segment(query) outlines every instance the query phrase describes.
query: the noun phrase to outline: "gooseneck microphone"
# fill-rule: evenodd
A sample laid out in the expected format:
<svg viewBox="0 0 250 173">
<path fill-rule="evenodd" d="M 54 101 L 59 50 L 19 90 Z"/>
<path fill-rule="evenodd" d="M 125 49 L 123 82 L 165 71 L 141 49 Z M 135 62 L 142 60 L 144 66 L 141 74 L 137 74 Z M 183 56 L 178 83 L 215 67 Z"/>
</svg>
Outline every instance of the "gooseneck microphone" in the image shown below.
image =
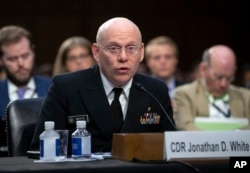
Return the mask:
<svg viewBox="0 0 250 173">
<path fill-rule="evenodd" d="M 174 123 L 168 114 L 165 110 L 161 103 L 160 102 L 152 93 L 145 89 L 145 87 L 140 83 L 137 82 L 133 85 L 135 85 L 135 87 L 143 91 L 153 98 L 155 100 L 162 110 L 164 114 L 167 118 L 171 125 L 174 129 L 175 130 L 177 130 L 175 125 Z"/>
</svg>

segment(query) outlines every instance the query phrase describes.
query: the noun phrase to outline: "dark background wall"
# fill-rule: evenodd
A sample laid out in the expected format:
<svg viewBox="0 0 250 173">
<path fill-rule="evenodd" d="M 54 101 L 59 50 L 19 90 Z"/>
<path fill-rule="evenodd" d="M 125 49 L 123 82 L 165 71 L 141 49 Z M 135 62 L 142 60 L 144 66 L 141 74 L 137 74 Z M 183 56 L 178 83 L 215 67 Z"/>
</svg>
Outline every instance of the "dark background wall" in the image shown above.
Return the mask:
<svg viewBox="0 0 250 173">
<path fill-rule="evenodd" d="M 0 4 L 1 8 L 0 13 L 0 27 L 11 24 L 20 25 L 31 31 L 36 46 L 37 64 L 41 64 L 47 62 L 53 63 L 58 48 L 63 40 L 71 36 L 80 35 L 85 37 L 94 42 L 97 28 L 106 20 L 112 17 L 120 16 L 127 17 L 136 23 L 142 31 L 144 44 L 153 37 L 160 35 L 167 35 L 173 38 L 178 44 L 180 51 L 180 61 L 179 66 L 181 70 L 185 72 L 191 70 L 192 65 L 195 61 L 200 60 L 203 50 L 214 44 L 226 44 L 234 49 L 238 57 L 238 66 L 240 69 L 242 65 L 249 62 L 249 41 L 250 37 L 249 32 L 250 31 L 248 13 L 250 9 L 247 4 L 247 0 L 124 0 L 61 0 L 2 0 Z"/>
</svg>

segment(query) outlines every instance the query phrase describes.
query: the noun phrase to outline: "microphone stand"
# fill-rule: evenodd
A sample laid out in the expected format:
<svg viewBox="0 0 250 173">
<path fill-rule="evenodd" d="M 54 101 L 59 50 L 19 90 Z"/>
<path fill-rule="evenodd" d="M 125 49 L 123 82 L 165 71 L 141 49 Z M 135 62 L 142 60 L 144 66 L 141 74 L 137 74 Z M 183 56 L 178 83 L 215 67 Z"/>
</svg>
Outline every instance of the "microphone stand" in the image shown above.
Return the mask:
<svg viewBox="0 0 250 173">
<path fill-rule="evenodd" d="M 160 107 L 167 118 L 171 125 L 174 129 L 175 130 L 177 130 L 175 125 L 174 123 L 171 119 L 168 114 L 165 110 L 161 103 L 160 102 L 152 93 L 147 90 L 139 83 L 135 83 L 135 86 L 139 89 L 143 91 L 153 98 L 157 103 Z"/>
</svg>

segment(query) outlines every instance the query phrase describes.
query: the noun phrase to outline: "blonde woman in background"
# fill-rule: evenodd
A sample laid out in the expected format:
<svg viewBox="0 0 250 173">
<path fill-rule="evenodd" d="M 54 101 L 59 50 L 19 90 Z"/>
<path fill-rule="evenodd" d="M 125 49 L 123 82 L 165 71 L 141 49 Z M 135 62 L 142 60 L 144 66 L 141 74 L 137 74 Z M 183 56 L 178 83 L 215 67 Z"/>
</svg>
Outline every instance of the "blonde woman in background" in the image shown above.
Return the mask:
<svg viewBox="0 0 250 173">
<path fill-rule="evenodd" d="M 83 37 L 78 36 L 74 36 L 67 39 L 62 43 L 58 51 L 55 62 L 53 70 L 53 76 L 64 73 L 69 72 L 73 72 L 79 70 L 86 69 L 92 67 L 96 63 L 93 57 L 91 49 L 92 44 L 90 41 Z"/>
</svg>

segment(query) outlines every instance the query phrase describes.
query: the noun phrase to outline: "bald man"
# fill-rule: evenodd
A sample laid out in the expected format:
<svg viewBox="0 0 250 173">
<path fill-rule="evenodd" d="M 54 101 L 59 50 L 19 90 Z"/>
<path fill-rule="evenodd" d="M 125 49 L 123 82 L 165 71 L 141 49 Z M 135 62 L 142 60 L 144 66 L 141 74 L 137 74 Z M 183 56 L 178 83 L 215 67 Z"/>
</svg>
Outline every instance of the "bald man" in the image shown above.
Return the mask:
<svg viewBox="0 0 250 173">
<path fill-rule="evenodd" d="M 231 84 L 234 80 L 236 69 L 236 58 L 235 54 L 232 49 L 225 45 L 215 45 L 210 48 L 204 51 L 203 56 L 202 62 L 200 66 L 201 78 L 189 84 L 184 85 L 177 89 L 176 90 L 174 96 L 174 103 L 175 107 L 174 114 L 174 118 L 176 121 L 177 128 L 181 130 L 202 130 L 195 126 L 194 121 L 196 117 L 209 117 L 221 119 L 229 119 L 234 117 L 239 118 L 246 118 L 250 121 L 250 91 L 243 88 L 237 87 Z M 249 126 L 246 126 L 245 129 L 249 129 Z"/>
<path fill-rule="evenodd" d="M 102 152 L 111 151 L 113 133 L 155 132 L 162 132 L 170 130 L 175 130 L 175 125 L 173 121 L 173 115 L 167 88 L 164 83 L 156 79 L 136 73 L 138 67 L 144 56 L 144 46 L 139 28 L 131 21 L 125 18 L 112 18 L 101 25 L 97 33 L 96 40 L 92 47 L 92 51 L 97 64 L 96 66 L 90 69 L 62 75 L 58 76 L 53 79 L 52 84 L 41 110 L 32 143 L 31 149 L 39 149 L 39 136 L 44 128 L 44 121 L 55 121 L 55 129 L 68 129 L 72 132 L 76 127 L 75 120 L 87 120 L 87 129 L 91 134 L 92 152 Z M 118 97 L 121 112 L 118 114 L 113 111 L 113 102 L 117 88 L 120 92 Z M 142 87 L 149 91 L 153 95 L 157 98 L 163 107 L 163 110 L 155 99 L 142 89 Z M 71 150 L 71 146 L 69 146 L 69 154 Z M 117 118 L 121 115 L 121 119 Z"/>
</svg>

